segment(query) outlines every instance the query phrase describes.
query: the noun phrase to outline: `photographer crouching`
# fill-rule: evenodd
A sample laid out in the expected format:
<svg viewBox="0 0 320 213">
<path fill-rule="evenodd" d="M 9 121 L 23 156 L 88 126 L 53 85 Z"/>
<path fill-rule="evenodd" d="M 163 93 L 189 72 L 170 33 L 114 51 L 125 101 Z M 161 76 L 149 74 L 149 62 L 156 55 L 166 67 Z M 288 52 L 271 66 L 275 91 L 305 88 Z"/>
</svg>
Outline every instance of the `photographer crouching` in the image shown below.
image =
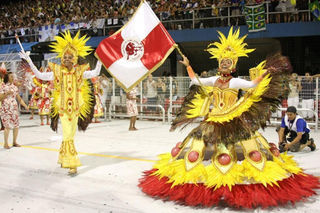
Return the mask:
<svg viewBox="0 0 320 213">
<path fill-rule="evenodd" d="M 280 152 L 290 151 L 295 152 L 296 152 L 303 150 L 307 145 L 313 152 L 316 148 L 313 138 L 309 138 L 310 128 L 309 128 L 307 123 L 303 118 L 298 115 L 297 114 L 297 109 L 293 106 L 289 106 L 287 109 L 286 114 L 282 119 L 281 125 L 279 131 L 278 130 L 279 140 L 279 148 Z"/>
</svg>

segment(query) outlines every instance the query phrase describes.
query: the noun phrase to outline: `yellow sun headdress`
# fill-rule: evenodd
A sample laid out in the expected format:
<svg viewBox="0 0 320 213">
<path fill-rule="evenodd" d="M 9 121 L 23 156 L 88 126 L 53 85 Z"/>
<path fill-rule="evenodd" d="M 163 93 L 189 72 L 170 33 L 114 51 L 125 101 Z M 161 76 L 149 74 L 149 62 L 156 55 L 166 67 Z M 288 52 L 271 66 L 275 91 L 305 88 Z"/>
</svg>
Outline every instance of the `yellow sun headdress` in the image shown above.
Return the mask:
<svg viewBox="0 0 320 213">
<path fill-rule="evenodd" d="M 238 60 L 238 57 L 249 56 L 246 54 L 252 52 L 256 49 L 246 49 L 247 44 L 243 42 L 247 35 L 244 36 L 240 38 L 239 37 L 240 32 L 239 27 L 234 33 L 233 31 L 233 27 L 231 27 L 227 38 L 219 31 L 218 32 L 220 36 L 219 38 L 220 42 L 215 42 L 208 45 L 208 49 L 206 49 L 212 56 L 209 58 L 216 58 L 220 64 L 221 60 L 224 59 L 230 59 L 234 62 L 232 68 L 235 68 Z M 216 47 L 211 47 L 211 46 L 215 46 Z"/>
<path fill-rule="evenodd" d="M 51 51 L 58 53 L 57 59 L 58 58 L 63 58 L 63 56 L 66 52 L 71 53 L 74 57 L 74 63 L 76 63 L 78 59 L 78 56 L 83 57 L 84 57 L 90 54 L 90 51 L 94 50 L 89 46 L 85 46 L 86 42 L 90 39 L 89 38 L 88 36 L 87 39 L 85 34 L 83 37 L 79 38 L 80 34 L 79 30 L 76 35 L 72 38 L 69 30 L 68 30 L 61 36 L 55 36 L 56 41 L 49 45 L 49 46 L 54 49 Z"/>
</svg>

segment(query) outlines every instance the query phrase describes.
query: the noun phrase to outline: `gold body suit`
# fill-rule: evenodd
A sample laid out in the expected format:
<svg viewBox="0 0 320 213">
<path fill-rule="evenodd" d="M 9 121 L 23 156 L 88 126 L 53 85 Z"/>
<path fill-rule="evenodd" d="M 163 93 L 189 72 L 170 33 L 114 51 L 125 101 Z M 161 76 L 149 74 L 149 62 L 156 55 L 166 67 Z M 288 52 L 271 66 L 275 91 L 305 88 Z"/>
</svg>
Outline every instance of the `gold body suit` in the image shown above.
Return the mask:
<svg viewBox="0 0 320 213">
<path fill-rule="evenodd" d="M 78 119 L 81 114 L 81 110 L 84 111 L 88 110 L 88 104 L 87 104 L 89 96 L 88 95 L 88 91 L 86 83 L 82 78 L 83 72 L 89 69 L 89 65 L 78 65 L 74 66 L 72 70 L 68 70 L 66 67 L 51 63 L 50 62 L 49 66 L 54 73 L 54 85 L 53 100 L 52 115 L 55 116 L 58 114 L 61 121 L 63 134 L 63 139 L 59 154 L 59 158 L 58 163 L 60 163 L 62 168 L 75 168 L 81 165 L 80 161 L 77 155 L 77 152 L 74 145 L 74 139 L 75 133 L 77 129 Z"/>
</svg>

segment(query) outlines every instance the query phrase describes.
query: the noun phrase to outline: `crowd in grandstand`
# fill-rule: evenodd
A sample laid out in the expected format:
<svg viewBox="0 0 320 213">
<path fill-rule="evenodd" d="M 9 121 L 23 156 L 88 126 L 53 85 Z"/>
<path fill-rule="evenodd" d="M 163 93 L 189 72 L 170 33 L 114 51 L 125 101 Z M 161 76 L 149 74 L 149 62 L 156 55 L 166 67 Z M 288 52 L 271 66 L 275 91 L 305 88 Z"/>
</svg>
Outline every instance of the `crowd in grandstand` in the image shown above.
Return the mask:
<svg viewBox="0 0 320 213">
<path fill-rule="evenodd" d="M 133 14 L 141 0 L 117 0 L 113 1 L 97 0 L 93 1 L 77 0 L 59 0 L 53 1 L 39 0 L 27 1 L 23 0 L 17 1 L 9 1 L 7 0 L 0 3 L 0 34 L 1 38 L 9 37 L 14 35 L 14 31 L 18 31 L 18 34 L 35 34 L 36 27 L 44 26 L 84 22 L 86 23 L 94 21 L 98 19 L 116 19 L 116 21 L 106 22 L 106 25 L 121 25 L 127 21 L 129 17 Z M 179 20 L 196 18 L 228 16 L 228 9 L 231 16 L 242 16 L 243 6 L 258 4 L 265 2 L 264 0 L 164 0 L 148 0 L 149 3 L 154 11 L 163 21 L 170 20 Z M 281 15 L 276 15 L 270 16 L 269 22 L 307 21 L 307 13 L 297 13 L 297 10 L 307 10 L 309 0 L 303 0 L 295 1 L 289 0 L 268 0 L 268 12 L 285 12 Z M 223 26 L 227 24 L 225 19 L 221 18 L 211 21 L 198 22 L 196 27 L 206 27 Z M 181 29 L 189 26 L 185 24 L 171 24 L 165 26 L 170 29 Z M 230 23 L 236 25 L 239 20 L 237 18 L 236 22 Z M 84 23 L 80 28 L 87 27 Z M 296 6 L 291 3 L 296 1 Z M 244 22 L 244 19 L 240 21 Z"/>
</svg>

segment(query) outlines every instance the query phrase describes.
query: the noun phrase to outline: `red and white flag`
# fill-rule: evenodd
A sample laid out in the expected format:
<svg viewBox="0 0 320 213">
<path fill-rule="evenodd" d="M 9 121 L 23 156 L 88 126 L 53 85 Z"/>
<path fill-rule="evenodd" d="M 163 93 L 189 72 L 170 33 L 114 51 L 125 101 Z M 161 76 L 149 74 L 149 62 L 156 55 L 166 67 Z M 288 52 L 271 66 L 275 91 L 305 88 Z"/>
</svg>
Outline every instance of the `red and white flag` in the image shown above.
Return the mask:
<svg viewBox="0 0 320 213">
<path fill-rule="evenodd" d="M 111 36 L 103 40 L 98 46 L 95 54 L 100 60 L 111 75 L 115 78 L 118 83 L 125 91 L 129 91 L 141 81 L 160 66 L 174 49 L 175 43 L 158 18 L 154 13 L 146 1 L 142 1 L 137 10 L 132 17 L 129 22 L 118 31 Z"/>
</svg>

